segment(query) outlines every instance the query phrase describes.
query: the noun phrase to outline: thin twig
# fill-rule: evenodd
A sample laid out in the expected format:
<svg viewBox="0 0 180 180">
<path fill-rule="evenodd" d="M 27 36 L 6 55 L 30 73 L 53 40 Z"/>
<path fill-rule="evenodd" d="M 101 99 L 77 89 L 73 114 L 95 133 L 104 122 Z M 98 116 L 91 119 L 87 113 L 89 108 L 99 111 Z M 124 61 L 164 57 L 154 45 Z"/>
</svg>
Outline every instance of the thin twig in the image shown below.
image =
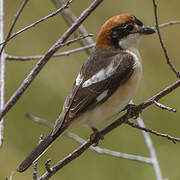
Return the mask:
<svg viewBox="0 0 180 180">
<path fill-rule="evenodd" d="M 2 53 L 0 56 L 0 62 L 1 60 L 0 65 L 0 110 L 2 110 L 4 106 L 5 92 L 5 55 L 3 50 Z M 4 0 L 0 0 L 0 40 L 1 42 L 4 38 Z M 2 121 L 0 123 L 0 149 L 1 149 L 3 142 L 4 126 L 4 119 L 2 119 Z"/>
<path fill-rule="evenodd" d="M 157 157 L 156 152 L 151 139 L 149 134 L 144 131 L 142 131 L 142 133 L 144 137 L 146 144 L 149 150 L 152 162 L 153 167 L 154 169 L 155 175 L 157 180 L 163 180 L 163 179 L 160 168 Z M 143 121 L 140 116 L 137 119 L 138 125 L 145 128 L 145 125 Z"/>
<path fill-rule="evenodd" d="M 37 180 L 38 178 L 37 174 L 37 170 L 38 160 L 37 160 L 33 162 L 33 180 Z M 43 139 L 43 135 L 40 135 L 38 144 L 40 144 L 41 143 Z"/>
<path fill-rule="evenodd" d="M 164 54 L 166 58 L 167 63 L 175 74 L 176 74 L 177 77 L 180 78 L 180 72 L 177 71 L 175 67 L 172 63 L 172 62 L 169 57 L 168 54 L 167 50 L 164 43 L 162 39 L 161 33 L 159 27 L 158 16 L 157 7 L 156 0 L 153 0 L 154 12 L 156 25 L 155 26 L 157 30 L 159 39 L 160 41 L 161 46 L 163 50 Z"/>
<path fill-rule="evenodd" d="M 12 171 L 10 177 L 9 178 L 7 177 L 6 176 L 6 180 L 13 180 L 14 174 L 15 176 L 15 171 Z"/>
<path fill-rule="evenodd" d="M 172 112 L 176 112 L 176 109 L 174 109 L 170 107 L 169 107 L 157 102 L 158 101 L 153 100 L 155 101 L 153 101 L 156 106 L 164 110 L 171 111 Z"/>
<path fill-rule="evenodd" d="M 50 165 L 51 159 L 48 159 L 45 164 L 45 169 L 46 167 L 47 172 L 51 173 L 51 170 Z"/>
<path fill-rule="evenodd" d="M 99 136 L 104 136 L 111 131 L 117 127 L 128 121 L 128 119 L 133 118 L 136 113 L 141 111 L 149 106 L 153 103 L 152 100 L 153 99 L 158 100 L 160 99 L 180 86 L 180 80 L 179 80 L 172 85 L 166 88 L 151 98 L 137 106 L 136 109 L 136 111 L 129 111 L 125 114 L 119 118 L 114 122 L 109 125 L 100 131 L 98 132 Z M 97 141 L 98 139 L 96 135 L 93 139 L 91 135 L 91 138 L 80 146 L 75 150 L 63 159 L 58 162 L 57 163 L 57 164 L 52 167 L 51 168 L 52 172 L 51 173 L 47 172 L 42 175 L 39 179 L 40 180 L 46 180 L 50 178 L 52 176 L 59 170 L 65 166 L 78 157 L 89 148 L 92 144 L 97 143 Z M 154 154 L 150 156 L 155 158 L 157 156 Z M 159 168 L 159 166 L 157 166 L 157 162 L 159 161 L 156 161 L 156 168 Z M 154 153 L 152 149 L 150 153 Z M 159 178 L 158 180 L 160 180 Z M 133 112 L 135 113 L 132 113 Z M 154 166 L 155 168 L 155 165 Z"/>
<path fill-rule="evenodd" d="M 95 43 L 82 47 L 78 48 L 63 52 L 54 54 L 53 57 L 68 56 L 75 53 L 82 51 L 85 51 L 83 50 L 91 48 L 95 46 Z M 7 60 L 16 61 L 27 61 L 40 59 L 44 56 L 43 55 L 33 56 L 13 56 L 7 55 L 5 56 Z M 86 40 L 88 38 L 87 36 Z"/>
<path fill-rule="evenodd" d="M 34 27 L 40 23 L 50 18 L 55 16 L 56 15 L 60 13 L 65 9 L 68 8 L 69 4 L 72 3 L 73 0 L 70 0 L 68 1 L 60 8 L 56 11 L 52 13 L 47 16 L 46 16 L 31 24 L 16 32 L 9 37 L 8 38 L 6 41 L 1 41 L 0 45 L 4 44 L 5 43 L 11 39 L 15 37 L 25 31 L 33 27 Z"/>
<path fill-rule="evenodd" d="M 153 130 L 143 127 L 140 126 L 136 124 L 129 121 L 125 123 L 133 127 L 144 131 L 150 133 L 154 134 L 154 135 L 166 138 L 169 140 L 170 140 L 174 143 L 176 144 L 176 142 L 180 142 L 180 138 L 173 137 L 168 135 L 169 134 L 163 134 Z"/>
<path fill-rule="evenodd" d="M 163 28 L 171 25 L 180 24 L 180 21 L 169 21 L 169 22 L 159 25 L 159 28 Z"/>
<path fill-rule="evenodd" d="M 7 36 L 5 40 L 5 42 L 0 49 L 0 58 L 1 62 L 0 67 L 0 92 L 1 90 L 0 95 L 0 110 L 2 110 L 4 106 L 5 98 L 5 56 L 4 49 L 6 45 L 7 41 L 7 40 L 11 34 L 14 27 L 18 19 L 22 12 L 28 1 L 29 0 L 24 0 L 24 1 L 21 6 L 16 15 L 14 18 L 13 22 L 11 26 Z M 4 37 L 3 27 L 4 22 L 3 15 L 3 0 L 1 0 L 0 5 L 0 9 L 1 13 L 0 22 L 1 26 L 0 24 L 0 42 L 2 42 Z M 0 123 L 0 148 L 2 147 L 3 143 L 3 139 L 4 123 L 4 119 L 2 119 Z"/>
<path fill-rule="evenodd" d="M 62 12 L 61 16 L 62 15 L 67 25 L 69 26 L 77 20 L 77 18 L 70 9 L 70 8 L 66 9 Z M 75 37 L 79 36 L 78 35 L 78 34 L 82 34 L 83 35 L 88 34 L 88 33 L 82 24 L 77 30 L 78 32 L 75 31 L 74 34 Z M 94 43 L 91 37 L 90 37 L 86 39 L 86 41 L 89 45 L 90 44 Z M 57 0 L 61 6 L 62 5 L 65 3 L 64 0 Z M 85 46 L 83 39 L 82 41 L 79 41 L 79 42 L 81 46 Z M 87 49 L 86 48 L 86 53 L 88 54 L 91 52 Z M 56 6 L 58 4 L 54 2 L 56 1 L 53 1 Z"/>
<path fill-rule="evenodd" d="M 25 115 L 28 119 L 32 120 L 37 123 L 49 128 L 49 129 L 53 129 L 54 125 L 53 127 L 53 124 L 52 124 L 48 121 L 44 119 L 37 117 L 34 116 L 28 113 Z"/>
<path fill-rule="evenodd" d="M 13 22 L 11 26 L 7 36 L 0 51 L 0 56 L 2 53 L 2 52 L 4 49 L 6 45 L 9 38 L 10 37 L 14 27 L 18 19 L 25 7 L 29 0 L 24 0 L 24 1 L 21 6 L 14 18 Z M 4 40 L 0 41 L 1 42 Z M 2 45 L 1 43 L 0 45 Z"/>
<path fill-rule="evenodd" d="M 146 144 L 150 154 L 151 158 L 150 157 L 154 171 L 155 172 L 156 180 L 163 180 L 162 177 L 162 175 L 159 164 L 156 153 L 155 148 L 152 142 L 150 135 L 145 131 L 143 131 L 142 134 L 144 138 Z M 135 128 L 137 127 L 135 126 L 139 127 L 140 124 L 141 126 L 141 127 L 145 128 L 145 125 L 143 120 L 140 115 L 137 117 L 137 121 L 139 125 L 134 126 L 134 123 L 132 123 L 129 121 L 125 122 Z M 132 100 L 130 103 L 133 104 L 134 104 Z"/>
<path fill-rule="evenodd" d="M 37 180 L 38 179 L 37 174 L 37 161 L 36 161 L 34 162 L 33 163 L 33 180 Z"/>
</svg>

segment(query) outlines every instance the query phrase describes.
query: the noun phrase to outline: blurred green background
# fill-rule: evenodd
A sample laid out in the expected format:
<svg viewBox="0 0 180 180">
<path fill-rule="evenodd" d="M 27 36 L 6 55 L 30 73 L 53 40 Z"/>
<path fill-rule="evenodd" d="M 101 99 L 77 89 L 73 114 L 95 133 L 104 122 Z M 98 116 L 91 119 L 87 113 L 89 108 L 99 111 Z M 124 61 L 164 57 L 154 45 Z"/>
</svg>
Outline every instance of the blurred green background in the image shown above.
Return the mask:
<svg viewBox="0 0 180 180">
<path fill-rule="evenodd" d="M 61 110 L 62 105 L 66 96 L 72 85 L 82 64 L 87 58 L 86 52 L 80 52 L 72 55 L 56 58 L 52 58 L 31 85 L 22 97 L 10 111 L 5 118 L 4 144 L 0 154 L 0 179 L 5 179 L 5 177 L 10 175 L 11 171 L 16 169 L 19 164 L 38 142 L 40 134 L 46 135 L 49 131 L 46 127 L 39 125 L 28 119 L 24 116 L 27 112 L 48 120 L 53 123 Z M 151 165 L 139 162 L 102 155 L 96 153 L 88 150 L 79 158 L 75 160 L 56 174 L 52 179 L 71 180 L 81 180 L 100 179 L 107 180 L 111 179 L 134 180 L 155 180 L 155 175 Z M 143 61 L 143 78 L 140 87 L 134 100 L 136 104 L 140 103 L 174 82 L 176 78 L 167 65 L 156 34 L 143 39 L 140 46 L 140 50 Z M 61 16 L 57 16 L 18 36 L 9 42 L 5 52 L 11 55 L 23 55 L 23 56 L 43 54 L 52 46 L 67 28 Z M 125 1 L 112 1 L 105 0 L 91 15 L 83 24 L 87 28 L 89 33 L 95 34 L 94 41 L 101 26 L 109 17 L 122 13 L 131 12 L 148 25 L 153 26 L 154 22 L 153 6 L 151 0 L 147 1 L 141 0 L 133 1 L 129 0 Z M 145 122 L 146 126 L 155 130 L 175 136 L 180 137 L 179 127 L 180 105 L 179 101 L 180 95 L 179 89 L 159 101 L 164 104 L 177 109 L 177 113 L 168 112 L 152 106 L 143 111 L 142 116 Z M 119 127 L 106 136 L 104 141 L 99 143 L 100 147 L 105 147 L 117 151 L 146 156 L 150 156 L 144 140 L 140 131 L 124 125 Z M 174 144 L 163 138 L 151 135 L 156 150 L 162 173 L 164 178 L 171 180 L 180 180 L 180 143 Z M 34 66 L 37 61 L 22 62 L 14 61 L 7 61 L 6 74 L 6 101 L 18 87 Z M 31 0 L 26 7 L 16 25 L 14 32 L 49 14 L 56 9 L 50 0 Z M 78 143 L 66 137 L 61 137 L 38 162 L 38 175 L 40 175 L 45 171 L 44 164 L 47 158 L 51 158 L 53 164 L 78 147 Z M 168 49 L 169 55 L 178 69 L 180 70 L 179 55 L 180 25 L 175 25 L 162 29 L 162 35 Z M 170 0 L 158 1 L 160 24 L 173 20 L 180 20 L 180 1 L 176 0 L 169 2 Z M 5 0 L 5 33 L 7 33 L 13 19 L 23 0 Z M 77 17 L 92 1 L 82 1 L 75 0 L 70 7 Z M 33 170 L 32 167 L 22 174 L 17 173 L 13 179 L 16 180 L 32 179 L 32 174 Z M 72 130 L 81 137 L 88 138 L 91 131 L 83 127 Z M 79 47 L 78 42 L 68 47 L 63 48 L 59 51 L 63 51 Z"/>
</svg>

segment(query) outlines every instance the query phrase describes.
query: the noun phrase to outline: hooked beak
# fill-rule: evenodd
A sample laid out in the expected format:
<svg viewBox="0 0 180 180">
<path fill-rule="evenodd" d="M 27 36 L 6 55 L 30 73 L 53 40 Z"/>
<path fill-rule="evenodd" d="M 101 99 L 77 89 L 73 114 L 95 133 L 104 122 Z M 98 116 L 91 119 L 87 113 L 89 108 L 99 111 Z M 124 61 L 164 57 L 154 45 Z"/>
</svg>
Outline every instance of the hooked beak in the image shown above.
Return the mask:
<svg viewBox="0 0 180 180">
<path fill-rule="evenodd" d="M 138 31 L 140 34 L 146 35 L 155 33 L 155 30 L 150 27 L 144 25 L 145 26 L 141 27 L 143 28 Z"/>
</svg>

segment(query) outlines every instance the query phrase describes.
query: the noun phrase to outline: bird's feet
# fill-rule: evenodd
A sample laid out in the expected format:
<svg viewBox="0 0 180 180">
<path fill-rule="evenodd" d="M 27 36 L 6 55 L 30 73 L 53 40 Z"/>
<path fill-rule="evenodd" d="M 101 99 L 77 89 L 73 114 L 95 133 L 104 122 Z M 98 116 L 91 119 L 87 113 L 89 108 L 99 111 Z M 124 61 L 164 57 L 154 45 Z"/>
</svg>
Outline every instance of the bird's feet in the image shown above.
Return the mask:
<svg viewBox="0 0 180 180">
<path fill-rule="evenodd" d="M 137 108 L 138 106 L 134 104 L 129 104 L 124 108 L 126 109 L 128 114 L 130 115 L 135 119 L 137 119 L 142 111 L 142 110 Z"/>
<path fill-rule="evenodd" d="M 97 146 L 99 142 L 99 140 L 103 140 L 104 138 L 104 136 L 100 133 L 98 129 L 94 127 L 91 127 L 91 128 L 93 132 L 90 137 L 90 140 L 93 141 L 94 141 L 94 145 L 92 146 Z"/>
</svg>

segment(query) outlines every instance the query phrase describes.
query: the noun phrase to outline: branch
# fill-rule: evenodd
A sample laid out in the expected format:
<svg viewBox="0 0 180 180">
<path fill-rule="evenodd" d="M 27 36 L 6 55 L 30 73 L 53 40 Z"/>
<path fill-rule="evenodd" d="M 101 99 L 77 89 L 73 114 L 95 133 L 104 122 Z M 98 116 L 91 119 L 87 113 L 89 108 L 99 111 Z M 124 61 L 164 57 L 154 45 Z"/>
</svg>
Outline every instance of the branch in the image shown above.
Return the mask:
<svg viewBox="0 0 180 180">
<path fill-rule="evenodd" d="M 166 105 L 161 104 L 154 100 L 154 104 L 158 107 L 164 110 L 171 111 L 172 112 L 176 112 L 176 109 L 174 109 L 170 107 L 164 106 Z"/>
<path fill-rule="evenodd" d="M 14 27 L 19 17 L 28 1 L 29 0 L 24 0 L 24 1 L 21 6 L 17 14 L 14 19 L 7 36 L 5 42 L 1 48 L 0 51 L 0 84 L 0 110 L 2 110 L 4 106 L 5 92 L 5 56 L 4 49 L 6 45 L 7 41 L 7 40 L 11 34 Z M 0 5 L 0 38 L 0 42 L 4 40 L 4 7 L 3 0 L 1 0 Z M 1 148 L 3 144 L 3 140 L 4 124 L 4 119 L 2 119 L 2 121 L 0 123 L 0 148 Z"/>
<path fill-rule="evenodd" d="M 180 142 L 180 138 L 173 137 L 168 135 L 169 134 L 163 134 L 153 130 L 143 127 L 140 126 L 136 124 L 129 121 L 128 121 L 125 123 L 133 127 L 149 133 L 151 133 L 157 136 L 163 137 L 168 139 L 169 140 L 170 140 L 174 143 L 176 144 L 176 142 Z"/>
<path fill-rule="evenodd" d="M 167 63 L 175 74 L 176 74 L 177 77 L 180 78 L 180 72 L 177 71 L 175 67 L 172 63 L 168 55 L 168 53 L 164 43 L 162 39 L 162 38 L 159 27 L 158 16 L 157 7 L 156 0 L 153 0 L 154 12 L 155 20 L 156 24 L 155 26 L 157 30 L 159 39 L 160 41 L 161 46 L 163 50 Z"/>
<path fill-rule="evenodd" d="M 144 137 L 146 144 L 149 150 L 152 162 L 152 163 L 156 177 L 157 180 L 163 180 L 163 179 L 160 168 L 157 157 L 154 146 L 153 145 L 152 141 L 149 134 L 147 132 L 143 131 L 142 132 L 142 133 Z M 145 125 L 143 121 L 140 116 L 137 119 L 138 125 L 145 128 Z"/>
<path fill-rule="evenodd" d="M 14 174 L 15 176 L 15 171 L 12 171 L 10 177 L 9 178 L 7 177 L 6 176 L 6 180 L 13 180 Z"/>
<path fill-rule="evenodd" d="M 159 100 L 160 99 L 174 90 L 178 87 L 180 86 L 180 80 L 170 86 L 166 88 L 151 98 L 137 106 L 136 107 L 133 111 L 127 111 L 127 113 L 122 116 L 117 120 L 100 131 L 98 132 L 99 136 L 104 136 L 117 127 L 128 121 L 128 119 L 129 119 L 133 117 L 139 112 L 146 108 L 152 104 L 153 104 L 152 99 L 157 100 Z M 52 172 L 51 173 L 47 172 L 40 177 L 39 180 L 44 180 L 48 179 L 52 176 L 59 170 L 81 155 L 84 152 L 93 144 L 96 144 L 98 140 L 97 136 L 94 136 L 94 138 L 90 138 L 84 143 L 71 153 L 63 159 L 59 161 L 58 163 L 51 168 Z M 132 113 L 133 112 L 135 113 Z"/>
<path fill-rule="evenodd" d="M 133 160 L 137 161 L 151 164 L 152 162 L 150 158 L 148 158 L 140 156 L 134 155 L 118 152 L 113 151 L 108 149 L 97 147 L 99 146 L 93 147 L 95 146 L 90 146 L 89 150 L 90 149 L 100 154 L 104 154 L 116 157 L 121 158 L 132 160 Z M 47 127 L 52 130 L 53 128 L 53 124 L 52 124 L 48 121 L 44 119 L 37 117 L 33 116 L 30 114 L 26 114 L 26 117 L 35 122 L 46 127 Z M 86 141 L 80 137 L 76 135 L 73 133 L 68 132 L 64 134 L 70 138 L 81 144 L 85 143 Z M 45 164 L 46 170 L 47 168 L 47 164 Z M 48 162 L 48 166 L 51 171 L 49 164 Z"/>
<path fill-rule="evenodd" d="M 103 154 L 116 157 L 126 159 L 133 160 L 145 163 L 152 164 L 152 162 L 150 158 L 148 158 L 140 156 L 128 154 L 114 151 L 104 148 L 101 148 L 97 146 L 96 147 L 92 146 L 91 146 L 88 148 L 100 154 Z M 73 139 L 78 142 L 82 144 L 86 142 L 85 140 L 76 135 L 72 133 L 68 132 L 69 133 L 64 134 L 68 137 Z"/>
<path fill-rule="evenodd" d="M 5 105 L 3 109 L 0 113 L 0 119 L 9 111 L 18 100 L 21 96 L 26 90 L 32 82 L 42 69 L 49 60 L 58 49 L 63 46 L 68 37 L 73 33 L 86 18 L 90 15 L 103 0 L 95 0 L 86 10 L 82 12 L 80 16 L 75 23 L 72 24 L 72 25 L 61 37 L 48 51 L 44 56 L 44 57 L 40 59 L 40 61 L 36 64 L 34 68 L 26 78 L 20 86 L 16 91 L 10 98 L 6 104 Z"/>
<path fill-rule="evenodd" d="M 162 24 L 157 27 L 162 28 L 172 25 L 180 24 L 180 21 L 169 21 L 169 22 Z"/>
<path fill-rule="evenodd" d="M 7 60 L 16 61 L 27 61 L 40 59 L 44 56 L 43 55 L 33 56 L 13 56 L 7 55 L 5 56 Z M 87 49 L 91 48 L 95 46 L 95 43 L 82 47 L 78 48 L 63 52 L 59 53 L 53 55 L 53 57 L 66 56 L 68 56 L 77 52 L 84 51 L 86 49 Z"/>
<path fill-rule="evenodd" d="M 43 55 L 31 56 L 13 56 L 5 54 L 7 55 L 5 56 L 7 60 L 25 61 L 35 60 L 40 59 L 44 56 Z M 95 46 L 95 43 L 92 43 L 92 44 L 82 47 L 67 51 L 52 55 L 54 56 L 52 57 L 67 56 L 71 54 L 85 50 L 89 48 L 91 48 Z M 159 25 L 160 28 L 162 28 L 172 25 L 180 24 L 180 21 L 172 21 Z M 89 44 L 89 40 L 88 40 L 89 38 L 86 39 Z M 155 29 L 157 28 L 155 27 L 151 27 Z"/>
<path fill-rule="evenodd" d="M 38 160 L 35 160 L 33 163 L 33 180 L 37 180 L 38 178 L 37 174 L 37 170 Z M 40 144 L 41 143 L 43 139 L 43 135 L 40 135 L 38 144 Z"/>
<path fill-rule="evenodd" d="M 28 2 L 30 0 L 24 0 L 24 1 L 21 6 L 14 18 L 13 22 L 11 26 L 7 36 L 0 51 L 0 56 L 2 53 L 2 52 L 6 45 L 9 38 L 10 37 L 14 27 L 16 23 L 24 8 Z M 4 40 L 2 39 L 0 42 L 1 42 Z M 1 43 L 0 46 L 2 45 Z"/>
<path fill-rule="evenodd" d="M 39 20 L 35 22 L 30 25 L 27 26 L 17 32 L 13 34 L 9 37 L 7 37 L 9 38 L 5 40 L 7 41 L 1 41 L 0 45 L 4 44 L 5 43 L 11 39 L 15 37 L 25 31 L 31 28 L 36 26 L 38 24 L 50 18 L 55 16 L 56 15 L 60 13 L 65 9 L 68 8 L 69 4 L 72 3 L 73 0 L 68 0 L 70 1 L 66 1 L 68 2 L 66 3 L 60 8 L 56 11 L 52 13 L 45 17 L 44 17 Z"/>
<path fill-rule="evenodd" d="M 145 131 L 141 131 L 143 135 L 145 141 L 151 157 L 152 166 L 153 166 L 156 177 L 156 180 L 163 180 L 162 175 L 159 164 L 156 153 L 155 148 L 152 142 L 150 135 Z M 145 128 L 145 125 L 142 118 L 141 119 L 140 114 L 136 119 L 139 125 L 140 126 Z M 127 124 L 129 124 L 132 122 L 127 121 Z M 134 104 L 132 100 L 130 103 L 133 104 Z M 133 125 L 132 127 L 134 127 Z"/>
<path fill-rule="evenodd" d="M 0 56 L 0 62 L 1 60 L 0 65 L 0 109 L 3 109 L 4 104 L 5 90 L 5 76 L 4 78 L 5 74 L 5 58 L 4 51 L 2 51 L 2 54 Z M 0 0 L 0 41 L 2 41 L 4 37 L 4 1 L 2 0 Z M 3 141 L 3 137 L 4 125 L 4 121 L 2 118 L 2 121 L 0 123 L 0 148 L 2 147 Z"/>
<path fill-rule="evenodd" d="M 77 20 L 77 18 L 70 9 L 65 9 L 61 15 L 62 15 L 67 25 L 69 26 Z M 83 35 L 88 34 L 88 33 L 82 24 L 77 30 L 79 32 L 75 33 L 77 32 L 75 30 L 74 35 L 76 37 L 79 35 L 77 34 L 82 34 Z M 87 38 L 86 41 L 89 45 L 90 44 L 94 43 L 92 39 L 93 38 Z M 62 5 L 65 3 L 64 0 L 57 0 L 61 6 Z M 85 45 L 84 41 L 79 41 L 79 42 L 81 46 L 85 46 Z M 86 52 L 89 56 L 90 51 L 87 48 Z M 56 4 L 55 0 L 52 0 L 52 3 L 53 1 L 56 6 L 57 6 L 57 2 Z"/>
</svg>

